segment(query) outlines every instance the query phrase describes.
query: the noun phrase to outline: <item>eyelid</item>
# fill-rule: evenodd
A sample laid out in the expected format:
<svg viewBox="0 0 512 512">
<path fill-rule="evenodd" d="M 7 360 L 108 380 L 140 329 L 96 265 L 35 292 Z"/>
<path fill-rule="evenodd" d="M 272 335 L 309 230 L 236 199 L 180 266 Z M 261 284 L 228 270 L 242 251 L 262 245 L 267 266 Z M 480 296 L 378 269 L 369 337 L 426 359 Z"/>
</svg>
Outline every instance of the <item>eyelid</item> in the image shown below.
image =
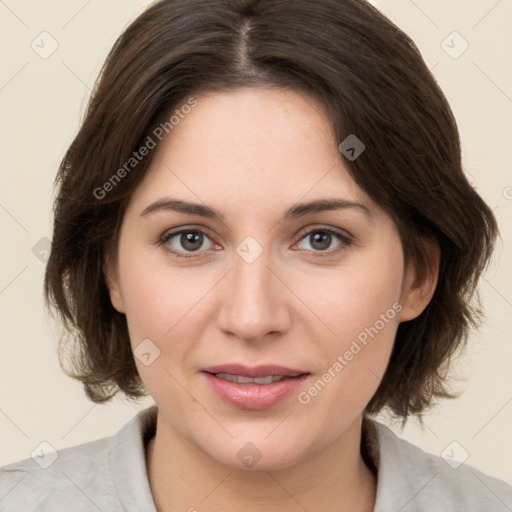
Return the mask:
<svg viewBox="0 0 512 512">
<path fill-rule="evenodd" d="M 299 236 L 301 240 L 307 235 L 313 232 L 320 231 L 324 231 L 330 233 L 335 234 L 343 239 L 350 241 L 353 241 L 354 238 L 352 234 L 346 230 L 325 225 L 320 224 L 316 225 L 310 225 L 306 228 L 300 230 L 296 236 Z"/>
<path fill-rule="evenodd" d="M 160 237 L 160 241 L 167 240 L 173 236 L 185 232 L 190 232 L 195 231 L 203 234 L 207 236 L 213 241 L 211 236 L 209 234 L 209 230 L 202 226 L 197 226 L 191 225 L 193 226 L 181 226 L 177 228 L 172 228 L 165 231 L 163 233 Z"/>
</svg>

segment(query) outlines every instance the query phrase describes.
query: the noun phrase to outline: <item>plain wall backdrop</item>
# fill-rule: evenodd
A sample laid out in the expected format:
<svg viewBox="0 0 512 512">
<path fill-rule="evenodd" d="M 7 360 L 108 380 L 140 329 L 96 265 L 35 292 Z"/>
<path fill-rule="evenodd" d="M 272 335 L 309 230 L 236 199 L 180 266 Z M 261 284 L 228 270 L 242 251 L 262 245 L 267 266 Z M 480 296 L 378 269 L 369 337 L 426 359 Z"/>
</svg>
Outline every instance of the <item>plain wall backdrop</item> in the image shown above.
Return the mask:
<svg viewBox="0 0 512 512">
<path fill-rule="evenodd" d="M 45 311 L 42 296 L 46 251 L 52 232 L 53 182 L 59 163 L 77 131 L 88 97 L 105 57 L 122 30 L 151 2 L 140 0 L 82 0 L 40 1 L 0 0 L 0 35 L 3 52 L 0 72 L 1 148 L 0 225 L 1 232 L 0 301 L 2 335 L 0 362 L 0 466 L 28 457 L 43 440 L 49 442 L 56 450 L 113 434 L 139 410 L 153 403 L 151 398 L 134 405 L 119 397 L 107 405 L 95 405 L 86 399 L 80 384 L 64 375 L 59 366 L 56 352 L 58 329 Z M 503 238 L 479 287 L 487 318 L 482 328 L 471 336 L 466 353 L 452 366 L 453 388 L 463 392 L 458 400 L 442 402 L 426 416 L 424 429 L 412 418 L 403 431 L 386 417 L 381 419 L 400 435 L 430 452 L 454 459 L 466 458 L 465 463 L 512 483 L 512 443 L 510 439 L 512 420 L 512 162 L 512 31 L 512 2 L 508 0 L 377 0 L 373 3 L 414 40 L 449 101 L 459 126 L 463 150 L 463 161 L 467 176 L 495 212 Z"/>
</svg>

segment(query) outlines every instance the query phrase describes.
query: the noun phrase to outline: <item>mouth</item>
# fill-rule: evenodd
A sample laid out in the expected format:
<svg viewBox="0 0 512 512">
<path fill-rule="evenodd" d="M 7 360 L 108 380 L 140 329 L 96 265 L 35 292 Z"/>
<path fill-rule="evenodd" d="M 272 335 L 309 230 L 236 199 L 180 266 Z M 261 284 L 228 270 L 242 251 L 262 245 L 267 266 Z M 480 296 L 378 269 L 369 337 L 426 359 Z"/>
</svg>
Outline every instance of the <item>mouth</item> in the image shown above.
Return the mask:
<svg viewBox="0 0 512 512">
<path fill-rule="evenodd" d="M 249 377 L 242 375 L 234 375 L 226 373 L 215 373 L 217 374 L 209 373 L 216 377 L 230 382 L 234 382 L 240 384 L 253 384 L 262 385 L 271 384 L 274 382 L 278 382 L 285 379 L 296 378 L 293 377 L 270 375 L 262 377 Z"/>
<path fill-rule="evenodd" d="M 283 402 L 286 398 L 290 397 L 310 374 L 309 372 L 276 365 L 264 365 L 253 367 L 249 367 L 241 365 L 224 365 L 212 367 L 203 368 L 202 372 L 206 377 L 211 389 L 225 402 L 232 406 L 242 409 L 262 410 Z"/>
<path fill-rule="evenodd" d="M 274 364 L 269 364 L 254 366 L 251 367 L 239 364 L 223 364 L 225 365 L 220 365 L 202 368 L 202 371 L 215 375 L 229 375 L 244 378 L 252 378 L 250 379 L 275 377 L 277 378 L 296 377 L 310 372 L 304 370 L 296 369 Z"/>
</svg>

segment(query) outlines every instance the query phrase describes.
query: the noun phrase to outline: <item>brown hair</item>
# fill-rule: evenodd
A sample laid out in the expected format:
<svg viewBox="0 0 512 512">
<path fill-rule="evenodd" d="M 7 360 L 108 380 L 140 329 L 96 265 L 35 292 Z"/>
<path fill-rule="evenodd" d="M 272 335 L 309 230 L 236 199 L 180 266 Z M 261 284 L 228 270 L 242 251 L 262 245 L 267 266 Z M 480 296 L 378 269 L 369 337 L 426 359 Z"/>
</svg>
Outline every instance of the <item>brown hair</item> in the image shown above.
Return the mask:
<svg viewBox="0 0 512 512">
<path fill-rule="evenodd" d="M 67 351 L 60 345 L 60 361 L 67 374 L 82 381 L 88 398 L 98 403 L 107 401 L 120 390 L 130 399 L 146 394 L 135 364 L 129 340 L 126 318 L 112 307 L 103 273 L 105 252 L 116 251 L 120 225 L 128 201 L 151 163 L 154 151 L 135 163 L 131 171 L 115 175 L 175 109 L 202 91 L 227 91 L 242 87 L 277 87 L 297 90 L 316 98 L 329 114 L 338 143 L 354 133 L 367 147 L 357 159 L 344 161 L 356 183 L 394 220 L 400 233 L 406 264 L 414 263 L 422 273 L 430 267 L 423 242 L 434 238 L 441 250 L 439 278 L 433 298 L 420 316 L 399 326 L 389 365 L 377 391 L 365 411 L 374 414 L 386 406 L 398 416 L 419 415 L 438 397 L 448 397 L 445 376 L 450 357 L 465 342 L 470 328 L 478 325 L 481 311 L 475 286 L 490 257 L 498 229 L 493 214 L 463 174 L 458 129 L 449 105 L 413 41 L 375 8 L 363 0 L 162 0 L 152 5 L 135 20 L 116 41 L 102 69 L 80 129 L 63 160 L 58 171 L 53 241 L 45 278 L 46 303 L 60 315 L 65 327 L 61 341 L 71 342 Z"/>
</svg>

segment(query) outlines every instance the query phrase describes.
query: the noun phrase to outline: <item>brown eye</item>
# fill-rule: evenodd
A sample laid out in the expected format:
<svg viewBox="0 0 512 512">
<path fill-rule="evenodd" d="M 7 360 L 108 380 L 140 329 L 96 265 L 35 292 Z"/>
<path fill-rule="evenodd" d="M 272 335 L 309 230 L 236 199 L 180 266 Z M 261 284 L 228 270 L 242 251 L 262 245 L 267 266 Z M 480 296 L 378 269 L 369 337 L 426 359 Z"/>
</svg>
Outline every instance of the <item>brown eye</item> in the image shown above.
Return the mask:
<svg viewBox="0 0 512 512">
<path fill-rule="evenodd" d="M 331 244 L 333 236 L 329 233 L 325 232 L 316 232 L 316 233 L 308 235 L 310 243 L 314 249 L 319 250 L 324 250 L 328 249 Z"/>
<path fill-rule="evenodd" d="M 203 244 L 203 235 L 198 232 L 181 232 L 179 240 L 179 244 L 188 251 L 196 251 L 200 249 Z"/>
<path fill-rule="evenodd" d="M 301 237 L 301 242 L 308 241 L 310 248 L 306 247 L 305 250 L 316 252 L 331 254 L 343 249 L 351 243 L 349 237 L 339 232 L 329 229 L 314 229 L 316 230 L 311 230 Z M 336 238 L 338 242 L 336 245 Z"/>
<path fill-rule="evenodd" d="M 175 254 L 178 257 L 194 257 L 193 254 L 188 255 L 187 253 L 200 253 L 210 248 L 213 244 L 207 234 L 200 230 L 188 229 L 167 233 L 162 237 L 161 241 L 171 253 Z M 209 240 L 211 245 L 206 247 L 204 247 L 205 240 Z"/>
</svg>

